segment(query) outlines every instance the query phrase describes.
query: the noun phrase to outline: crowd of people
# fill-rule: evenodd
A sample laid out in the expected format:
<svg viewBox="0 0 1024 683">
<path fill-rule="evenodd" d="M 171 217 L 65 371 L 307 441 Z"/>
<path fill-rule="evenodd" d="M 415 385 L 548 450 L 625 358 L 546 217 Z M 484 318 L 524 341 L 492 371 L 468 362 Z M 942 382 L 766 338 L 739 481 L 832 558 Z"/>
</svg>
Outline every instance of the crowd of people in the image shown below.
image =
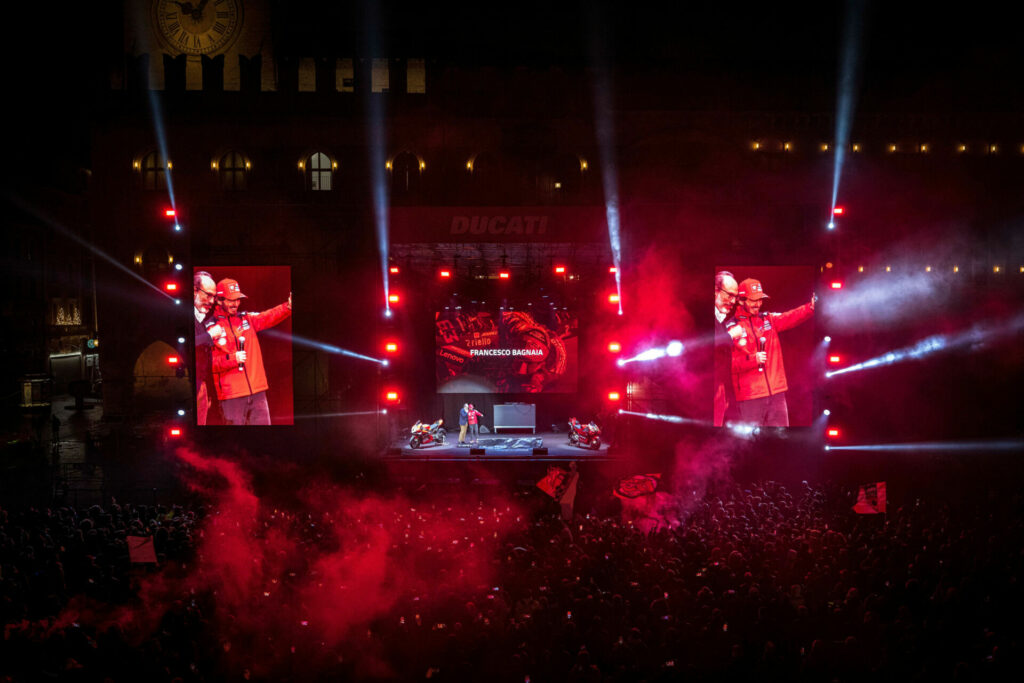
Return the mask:
<svg viewBox="0 0 1024 683">
<path fill-rule="evenodd" d="M 237 574 L 234 587 L 195 580 L 209 568 L 212 538 L 238 523 L 225 500 L 202 507 L 109 505 L 84 508 L 0 510 L 0 610 L 5 626 L 0 647 L 0 681 L 404 680 L 511 681 L 837 680 L 969 681 L 1010 679 L 1020 667 L 1024 524 L 1020 496 L 902 501 L 885 515 L 859 516 L 850 511 L 854 493 L 839 487 L 725 483 L 687 502 L 684 523 L 651 531 L 621 517 L 578 512 L 566 523 L 543 494 L 458 502 L 466 493 L 387 498 L 387 504 L 359 505 L 346 516 L 326 507 L 254 508 L 251 526 L 242 525 L 254 563 L 275 566 L 253 578 Z M 128 559 L 127 536 L 154 536 L 159 565 L 132 566 Z"/>
</svg>

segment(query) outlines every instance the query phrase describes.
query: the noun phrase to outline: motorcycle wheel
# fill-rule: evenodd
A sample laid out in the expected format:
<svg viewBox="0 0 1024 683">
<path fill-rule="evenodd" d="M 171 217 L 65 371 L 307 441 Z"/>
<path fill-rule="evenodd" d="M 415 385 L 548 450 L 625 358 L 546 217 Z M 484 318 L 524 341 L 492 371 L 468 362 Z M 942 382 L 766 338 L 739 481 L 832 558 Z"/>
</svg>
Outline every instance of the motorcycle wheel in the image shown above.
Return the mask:
<svg viewBox="0 0 1024 683">
<path fill-rule="evenodd" d="M 446 442 L 447 431 L 443 428 L 438 430 L 437 440 L 440 444 L 444 445 Z"/>
<path fill-rule="evenodd" d="M 417 435 L 411 438 L 409 444 L 411 449 L 417 449 L 421 444 L 421 437 Z"/>
<path fill-rule="evenodd" d="M 601 440 L 599 436 L 598 437 L 594 437 L 591 443 L 591 448 L 594 450 L 600 450 Z"/>
</svg>

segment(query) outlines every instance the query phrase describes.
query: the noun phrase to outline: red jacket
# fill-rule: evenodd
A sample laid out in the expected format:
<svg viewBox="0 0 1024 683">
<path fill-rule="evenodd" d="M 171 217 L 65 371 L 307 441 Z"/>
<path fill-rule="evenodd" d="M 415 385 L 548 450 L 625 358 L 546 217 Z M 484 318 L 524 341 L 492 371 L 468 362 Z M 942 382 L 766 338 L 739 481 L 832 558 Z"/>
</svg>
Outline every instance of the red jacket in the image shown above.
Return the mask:
<svg viewBox="0 0 1024 683">
<path fill-rule="evenodd" d="M 287 302 L 263 312 L 244 312 L 228 317 L 219 308 L 214 318 L 225 332 L 213 342 L 212 360 L 217 396 L 220 401 L 251 395 L 269 389 L 257 332 L 272 327 L 287 318 L 291 311 Z M 238 337 L 245 337 L 244 349 L 248 355 L 243 370 L 239 369 L 235 354 L 238 349 Z"/>
<path fill-rule="evenodd" d="M 737 402 L 765 397 L 787 391 L 788 387 L 784 365 L 781 345 L 778 333 L 793 328 L 811 317 L 813 310 L 810 303 L 783 313 L 767 312 L 754 318 L 741 309 L 731 323 L 726 323 L 733 338 L 732 361 L 732 382 Z M 765 337 L 764 350 L 768 356 L 763 372 L 759 371 L 756 355 L 758 348 L 758 338 Z"/>
</svg>

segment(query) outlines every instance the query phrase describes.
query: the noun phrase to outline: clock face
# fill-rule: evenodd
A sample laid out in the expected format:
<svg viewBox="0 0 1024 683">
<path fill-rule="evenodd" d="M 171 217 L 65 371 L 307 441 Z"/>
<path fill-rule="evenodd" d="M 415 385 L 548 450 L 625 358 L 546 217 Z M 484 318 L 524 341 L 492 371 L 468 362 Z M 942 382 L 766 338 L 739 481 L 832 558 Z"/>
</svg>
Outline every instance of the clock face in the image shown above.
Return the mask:
<svg viewBox="0 0 1024 683">
<path fill-rule="evenodd" d="M 238 35 L 242 19 L 241 0 L 192 0 L 188 2 L 180 2 L 176 0 L 155 0 L 153 4 L 154 19 L 160 35 L 173 51 L 190 54 L 212 54 L 227 48 Z"/>
</svg>

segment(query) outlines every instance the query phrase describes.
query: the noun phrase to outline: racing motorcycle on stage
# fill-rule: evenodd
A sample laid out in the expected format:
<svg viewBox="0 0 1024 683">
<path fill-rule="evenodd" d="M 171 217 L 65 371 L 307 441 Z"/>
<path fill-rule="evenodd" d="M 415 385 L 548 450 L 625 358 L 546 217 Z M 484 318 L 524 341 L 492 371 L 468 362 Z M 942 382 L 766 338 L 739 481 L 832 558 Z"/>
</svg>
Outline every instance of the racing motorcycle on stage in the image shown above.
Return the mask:
<svg viewBox="0 0 1024 683">
<path fill-rule="evenodd" d="M 574 417 L 569 420 L 569 440 L 570 444 L 583 448 L 589 448 L 595 450 L 599 450 L 601 443 L 601 429 L 593 422 L 586 424 L 582 424 Z"/>
<path fill-rule="evenodd" d="M 411 429 L 411 437 L 409 443 L 410 449 L 416 449 L 422 446 L 434 443 L 444 445 L 446 441 L 447 432 L 443 426 L 443 418 L 429 425 L 418 420 Z"/>
</svg>

